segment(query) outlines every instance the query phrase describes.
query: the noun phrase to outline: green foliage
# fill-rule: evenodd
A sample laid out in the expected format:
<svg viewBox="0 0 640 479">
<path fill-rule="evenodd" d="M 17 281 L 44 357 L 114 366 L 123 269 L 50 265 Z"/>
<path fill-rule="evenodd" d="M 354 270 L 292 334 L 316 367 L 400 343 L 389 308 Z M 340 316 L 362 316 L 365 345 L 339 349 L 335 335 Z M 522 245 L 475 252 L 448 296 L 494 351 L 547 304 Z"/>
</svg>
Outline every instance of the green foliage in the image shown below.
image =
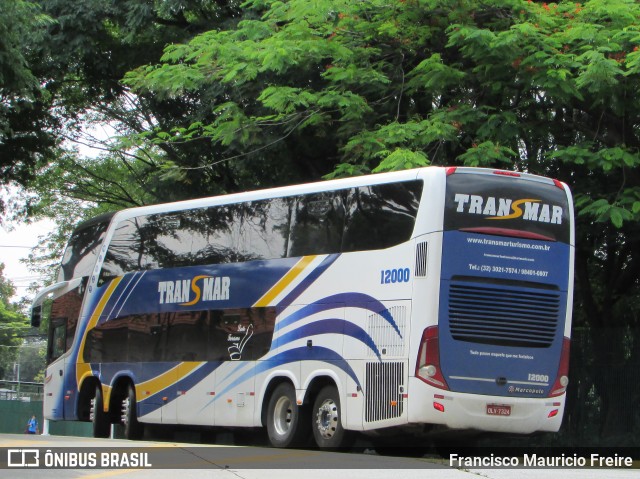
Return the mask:
<svg viewBox="0 0 640 479">
<path fill-rule="evenodd" d="M 20 377 L 21 381 L 44 383 L 45 366 L 46 342 L 42 341 L 37 342 L 25 341 L 19 349 Z"/>
<path fill-rule="evenodd" d="M 0 90 L 0 185 L 15 182 L 25 184 L 35 176 L 35 169 L 41 160 L 46 159 L 48 150 L 56 143 L 50 129 L 52 125 L 51 116 L 47 110 L 50 103 L 50 97 L 31 68 L 39 44 L 43 39 L 47 26 L 51 24 L 51 19 L 43 14 L 39 5 L 28 0 L 0 0 Z M 0 214 L 4 212 L 5 207 L 4 200 L 0 197 Z"/>
<path fill-rule="evenodd" d="M 236 1 L 206 3 L 196 0 L 173 0 L 142 3 L 136 0 L 109 1 L 79 0 L 44 0 L 36 2 L 10 0 L 2 3 L 0 60 L 9 63 L 9 68 L 3 63 L 0 84 L 0 186 L 15 181 L 36 191 L 32 201 L 13 213 L 32 216 L 48 214 L 51 195 L 40 177 L 58 172 L 81 180 L 82 186 L 55 190 L 73 190 L 74 199 L 84 201 L 86 214 L 91 214 L 93 203 L 109 181 L 103 174 L 112 170 L 116 176 L 129 169 L 134 173 L 123 183 L 119 177 L 111 182 L 117 191 L 117 202 L 107 195 L 107 209 L 172 198 L 183 199 L 187 196 L 174 187 L 175 174 L 163 175 L 167 170 L 159 159 L 185 166 L 191 159 L 212 155 L 206 142 L 181 148 L 158 142 L 147 143 L 149 130 L 160 132 L 177 117 L 185 118 L 209 108 L 209 101 L 199 105 L 188 99 L 147 98 L 132 95 L 120 81 L 126 72 L 141 65 L 159 60 L 166 45 L 175 44 L 198 33 L 235 21 L 240 8 Z M 108 125 L 107 131 L 116 130 L 121 139 L 87 133 L 95 125 Z M 70 159 L 85 155 L 87 145 L 97 146 L 101 154 L 100 160 Z M 211 187 L 196 187 L 189 192 L 202 194 Z M 186 181 L 194 180 L 194 173 L 179 176 Z M 173 92 L 173 98 L 186 89 L 182 87 Z M 67 169 L 73 162 L 77 165 L 72 173 Z M 3 119 L 4 109 L 8 104 L 7 119 Z M 86 187 L 95 180 L 99 183 L 94 187 Z M 141 196 L 141 189 L 149 193 Z M 210 175 L 200 175 L 206 180 Z"/>
<path fill-rule="evenodd" d="M 42 35 L 42 28 L 52 21 L 40 12 L 37 4 L 23 0 L 0 0 L 0 10 L 4 13 L 0 19 L 0 38 L 2 38 L 0 61 L 0 84 L 3 90 L 3 98 L 7 95 L 22 93 L 27 95 L 37 87 L 37 79 L 29 67 L 26 51 L 23 47 L 25 43 L 33 45 Z"/>
<path fill-rule="evenodd" d="M 204 2 L 198 0 L 140 1 L 42 0 L 40 9 L 23 0 L 1 22 L 13 44 L 7 61 L 22 87 L 14 97 L 17 115 L 4 122 L 31 142 L 0 144 L 3 171 L 35 187 L 39 196 L 28 208 L 31 213 L 58 217 L 62 229 L 84 215 L 124 206 L 176 200 L 266 186 L 430 165 L 463 165 L 510 169 L 556 177 L 567 182 L 575 193 L 577 217 L 576 324 L 595 337 L 610 331 L 636 331 L 640 320 L 639 304 L 629 299 L 640 296 L 640 134 L 640 4 L 633 0 L 562 1 L 555 3 L 520 0 L 370 0 L 362 3 L 343 0 L 263 0 Z M 630 333 L 611 334 L 608 350 L 594 349 L 590 364 L 629 364 L 640 355 L 640 340 L 629 339 Z M 85 159 L 78 151 L 60 150 L 60 138 L 81 143 L 86 125 L 107 123 L 118 132 L 100 143 L 101 153 L 97 158 Z M 16 49 L 28 31 L 43 33 L 41 12 L 49 15 L 47 37 L 30 49 Z M 594 379 L 601 394 L 606 395 L 605 379 Z M 8 18 L 18 19 L 26 28 L 13 28 Z"/>
<path fill-rule="evenodd" d="M 272 165 L 274 160 L 295 165 L 292 155 L 305 155 L 305 162 L 327 178 L 429 165 L 462 165 L 506 168 L 557 177 L 569 183 L 576 194 L 578 237 L 576 325 L 583 326 L 595 336 L 609 334 L 611 326 L 634 332 L 640 317 L 637 303 L 625 300 L 640 293 L 640 212 L 640 131 L 640 100 L 636 93 L 640 86 L 640 4 L 631 0 L 544 3 L 522 0 L 470 2 L 412 0 L 353 2 L 255 0 L 245 3 L 244 19 L 230 28 L 208 32 L 167 50 L 162 63 L 129 72 L 125 82 L 139 94 L 196 96 L 215 88 L 218 101 L 212 107 L 215 117 L 199 119 L 198 128 L 189 130 L 190 141 L 207 140 L 221 152 L 213 164 L 203 158 L 201 167 L 242 158 Z M 625 356 L 616 357 L 621 365 L 640 355 L 640 341 L 611 333 L 611 344 L 625 343 Z M 611 350 L 598 349 L 596 340 L 591 358 L 598 364 L 611 364 Z M 598 392 L 606 396 L 613 386 L 597 381 Z M 162 139 L 173 144 L 184 138 L 175 134 Z"/>
<path fill-rule="evenodd" d="M 207 138 L 228 151 L 221 160 L 257 150 L 264 159 L 297 142 L 300 136 L 331 139 L 330 157 L 339 159 L 324 168 L 335 168 L 332 178 L 350 171 L 382 171 L 427 164 L 456 164 L 520 168 L 545 174 L 569 164 L 572 156 L 588 167 L 614 173 L 623 166 L 635 168 L 636 138 L 628 136 L 625 145 L 616 144 L 611 137 L 614 127 L 602 121 L 603 115 L 629 116 L 632 91 L 629 78 L 638 63 L 636 48 L 640 36 L 632 19 L 638 17 L 638 7 L 631 1 L 544 4 L 522 1 L 449 3 L 406 0 L 394 2 L 246 2 L 245 18 L 232 28 L 206 32 L 187 43 L 168 47 L 160 65 L 144 67 L 129 73 L 125 80 L 134 90 L 168 96 L 197 94 L 215 84 L 225 89 L 227 100 L 213 110 L 216 117 L 202 124 L 189 138 Z M 633 218 L 614 209 L 609 217 L 616 226 Z M 589 143 L 578 159 L 571 150 L 589 138 Z M 185 136 L 164 137 L 163 141 L 183 141 Z M 583 213 L 602 220 L 591 208 Z"/>
<path fill-rule="evenodd" d="M 465 73 L 450 66 L 445 64 L 440 53 L 436 53 L 419 63 L 408 75 L 409 79 L 407 82 L 407 92 L 410 94 L 422 91 L 438 94 L 446 93 L 451 89 L 455 89 L 460 83 L 464 79 Z"/>
<path fill-rule="evenodd" d="M 15 287 L 3 276 L 4 264 L 0 262 L 0 344 L 8 345 L 13 343 L 21 332 L 24 332 L 27 327 L 26 320 L 23 314 L 19 311 L 19 307 L 11 302 L 11 298 L 15 292 Z"/>
<path fill-rule="evenodd" d="M 3 276 L 4 264 L 0 262 L 0 379 L 6 378 L 9 373 L 13 371 L 13 363 L 17 355 L 17 346 L 22 343 L 22 337 L 29 328 L 26 317 L 20 311 L 18 305 L 12 304 L 11 299 L 15 291 L 13 285 Z"/>
<path fill-rule="evenodd" d="M 375 173 L 386 171 L 393 171 L 428 166 L 429 162 L 428 159 L 424 153 L 420 151 L 414 151 L 398 148 L 397 148 L 392 152 L 383 151 L 384 160 L 372 171 Z"/>
<path fill-rule="evenodd" d="M 480 144 L 474 145 L 464 153 L 460 157 L 464 165 L 475 167 L 490 167 L 504 163 L 509 164 L 516 155 L 514 151 L 506 147 L 501 146 L 490 141 L 486 141 Z"/>
</svg>

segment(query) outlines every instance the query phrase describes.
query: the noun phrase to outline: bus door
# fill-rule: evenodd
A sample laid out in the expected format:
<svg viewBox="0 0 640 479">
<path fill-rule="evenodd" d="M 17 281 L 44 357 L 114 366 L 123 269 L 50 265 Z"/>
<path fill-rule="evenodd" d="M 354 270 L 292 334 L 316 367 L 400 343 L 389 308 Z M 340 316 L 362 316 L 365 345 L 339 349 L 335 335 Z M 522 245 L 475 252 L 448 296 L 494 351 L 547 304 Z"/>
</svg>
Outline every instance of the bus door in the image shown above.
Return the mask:
<svg viewBox="0 0 640 479">
<path fill-rule="evenodd" d="M 55 321 L 51 321 L 51 325 L 49 329 L 49 339 L 47 353 L 47 361 L 48 365 L 46 370 L 44 391 L 45 391 L 44 409 L 43 413 L 45 418 L 56 419 L 64 419 L 64 400 L 62 400 L 64 395 L 64 379 L 66 367 L 66 362 L 64 357 L 66 340 L 66 329 L 67 323 L 66 318 L 60 318 Z"/>
<path fill-rule="evenodd" d="M 32 325 L 39 325 L 42 310 L 50 307 L 48 333 L 48 342 L 46 354 L 47 369 L 46 369 L 44 390 L 45 394 L 44 406 L 44 417 L 51 419 L 75 419 L 75 409 L 73 405 L 76 399 L 75 370 L 75 358 L 70 358 L 70 352 L 74 339 L 82 304 L 87 278 L 78 278 L 73 280 L 58 283 L 42 291 L 35 300 L 32 309 Z"/>
</svg>

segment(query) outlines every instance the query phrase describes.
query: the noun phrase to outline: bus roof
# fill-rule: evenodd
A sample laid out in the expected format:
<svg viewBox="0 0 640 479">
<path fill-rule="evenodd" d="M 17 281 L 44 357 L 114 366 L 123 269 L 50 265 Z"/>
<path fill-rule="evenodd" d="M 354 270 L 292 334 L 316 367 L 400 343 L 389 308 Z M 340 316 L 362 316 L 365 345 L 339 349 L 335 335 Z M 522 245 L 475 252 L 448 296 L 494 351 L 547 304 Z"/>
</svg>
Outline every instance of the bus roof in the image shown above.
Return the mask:
<svg viewBox="0 0 640 479">
<path fill-rule="evenodd" d="M 101 223 L 105 223 L 110 222 L 113 217 L 118 212 L 109 212 L 107 213 L 101 214 L 91 218 L 78 224 L 74 230 L 74 234 L 85 229 Z"/>
<path fill-rule="evenodd" d="M 426 168 L 406 170 L 395 172 L 374 174 L 348 178 L 315 182 L 236 193 L 217 196 L 200 198 L 170 203 L 164 203 L 127 209 L 119 211 L 115 214 L 117 220 L 139 216 L 166 212 L 177 211 L 260 200 L 271 198 L 284 197 L 310 193 L 320 193 L 353 187 L 374 185 L 415 180 L 419 177 L 424 170 L 433 169 L 443 170 L 439 167 L 428 167 Z"/>
<path fill-rule="evenodd" d="M 82 223 L 77 227 L 76 231 L 104 221 L 118 220 L 145 215 L 223 205 L 310 193 L 318 193 L 354 187 L 374 185 L 415 180 L 436 174 L 450 174 L 454 173 L 475 174 L 499 174 L 519 177 L 552 185 L 557 184 L 554 180 L 541 176 L 505 170 L 471 167 L 449 167 L 432 166 L 428 167 L 339 179 L 307 183 L 207 197 L 168 203 L 162 203 L 125 209 L 112 213 L 103 214 Z"/>
</svg>

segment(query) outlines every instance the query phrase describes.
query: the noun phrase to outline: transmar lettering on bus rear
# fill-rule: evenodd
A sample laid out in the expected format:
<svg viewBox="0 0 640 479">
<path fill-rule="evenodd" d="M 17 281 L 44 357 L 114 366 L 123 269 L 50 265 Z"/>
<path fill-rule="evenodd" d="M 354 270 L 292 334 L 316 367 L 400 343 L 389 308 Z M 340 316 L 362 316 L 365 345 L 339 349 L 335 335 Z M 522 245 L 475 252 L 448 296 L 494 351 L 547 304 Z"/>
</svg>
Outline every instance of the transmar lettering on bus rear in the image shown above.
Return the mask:
<svg viewBox="0 0 640 479">
<path fill-rule="evenodd" d="M 538 199 L 527 198 L 515 200 L 504 198 L 498 198 L 490 196 L 485 198 L 484 196 L 456 193 L 454 199 L 457 204 L 456 212 L 463 213 L 482 215 L 486 216 L 489 220 L 503 220 L 521 218 L 524 220 L 555 224 L 562 224 L 563 208 L 560 206 L 543 203 Z"/>
<path fill-rule="evenodd" d="M 200 275 L 190 279 L 184 279 L 172 281 L 162 281 L 158 282 L 159 304 L 173 304 L 177 303 L 183 306 L 189 306 L 194 305 L 201 301 L 215 301 L 228 300 L 230 296 L 230 289 L 231 279 L 227 276 L 212 276 Z"/>
</svg>

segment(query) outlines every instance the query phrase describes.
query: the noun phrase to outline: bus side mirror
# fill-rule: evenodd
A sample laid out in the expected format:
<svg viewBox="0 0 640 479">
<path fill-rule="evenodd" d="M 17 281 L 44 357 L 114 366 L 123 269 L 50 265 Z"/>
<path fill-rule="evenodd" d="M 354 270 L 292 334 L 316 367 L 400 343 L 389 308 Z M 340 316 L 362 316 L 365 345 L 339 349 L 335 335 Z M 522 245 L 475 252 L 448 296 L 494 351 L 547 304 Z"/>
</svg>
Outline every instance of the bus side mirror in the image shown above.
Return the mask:
<svg viewBox="0 0 640 479">
<path fill-rule="evenodd" d="M 40 305 L 33 307 L 31 311 L 31 326 L 34 327 L 39 327 L 41 323 L 41 317 L 42 307 L 43 306 Z"/>
</svg>

